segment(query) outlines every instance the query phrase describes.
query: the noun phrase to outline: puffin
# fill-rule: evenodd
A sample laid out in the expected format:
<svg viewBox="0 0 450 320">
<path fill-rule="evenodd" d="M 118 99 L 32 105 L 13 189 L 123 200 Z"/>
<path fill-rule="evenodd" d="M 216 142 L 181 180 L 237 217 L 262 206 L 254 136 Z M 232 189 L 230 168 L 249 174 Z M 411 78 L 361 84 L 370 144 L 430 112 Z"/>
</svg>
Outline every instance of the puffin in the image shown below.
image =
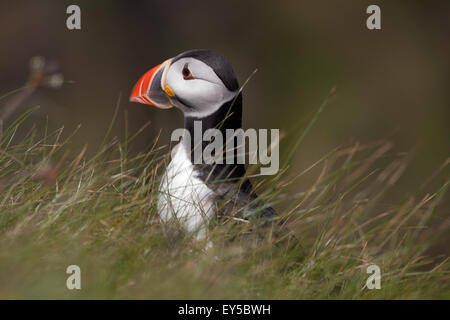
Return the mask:
<svg viewBox="0 0 450 320">
<path fill-rule="evenodd" d="M 197 49 L 184 52 L 148 70 L 135 84 L 130 97 L 130 101 L 163 109 L 176 108 L 184 114 L 184 133 L 178 143 L 171 151 L 171 159 L 161 179 L 157 207 L 160 220 L 164 225 L 175 226 L 176 230 L 197 240 L 207 239 L 209 230 L 221 221 L 233 221 L 251 225 L 249 233 L 273 234 L 283 223 L 272 207 L 258 196 L 246 174 L 245 164 L 224 162 L 200 163 L 194 160 L 195 148 L 205 148 L 212 141 L 194 141 L 195 122 L 201 123 L 202 136 L 209 129 L 216 129 L 222 131 L 224 137 L 227 129 L 242 129 L 242 92 L 232 66 L 223 55 L 215 51 L 203 49 Z"/>
</svg>

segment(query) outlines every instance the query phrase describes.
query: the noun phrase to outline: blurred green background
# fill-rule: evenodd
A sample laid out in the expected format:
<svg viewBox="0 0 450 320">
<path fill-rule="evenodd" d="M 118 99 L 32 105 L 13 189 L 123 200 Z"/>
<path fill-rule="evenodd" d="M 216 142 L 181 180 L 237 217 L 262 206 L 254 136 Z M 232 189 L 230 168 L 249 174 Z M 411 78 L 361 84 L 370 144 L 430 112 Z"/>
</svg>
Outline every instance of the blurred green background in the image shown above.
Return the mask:
<svg viewBox="0 0 450 320">
<path fill-rule="evenodd" d="M 182 116 L 176 109 L 167 111 L 128 102 L 128 97 L 133 85 L 145 71 L 168 58 L 189 49 L 208 48 L 221 52 L 230 60 L 241 83 L 257 68 L 258 72 L 247 85 L 244 92 L 244 127 L 249 128 L 279 128 L 287 135 L 280 148 L 282 156 L 300 133 L 291 131 L 301 123 L 306 124 L 333 87 L 337 88 L 337 93 L 293 159 L 291 172 L 299 172 L 336 147 L 387 139 L 395 143 L 395 152 L 416 151 L 408 174 L 402 178 L 403 194 L 423 181 L 450 155 L 450 95 L 449 91 L 450 73 L 450 3 L 443 1 L 276 1 L 65 1 L 0 1 L 0 95 L 24 85 L 28 71 L 28 61 L 32 56 L 41 55 L 58 62 L 66 80 L 71 80 L 59 90 L 40 89 L 23 105 L 21 110 L 37 105 L 42 107 L 33 115 L 33 122 L 43 125 L 47 116 L 52 130 L 64 125 L 68 133 L 82 123 L 81 131 L 74 137 L 74 143 L 88 143 L 92 154 L 105 135 L 120 93 L 122 97 L 118 122 L 114 128 L 114 135 L 124 137 L 124 111 L 128 110 L 129 128 L 133 132 L 151 119 L 151 127 L 134 143 L 133 150 L 139 150 L 149 145 L 162 128 L 161 144 L 168 144 L 171 131 L 182 125 Z M 70 4 L 79 4 L 82 14 L 82 31 L 71 31 L 66 28 L 66 7 Z M 381 8 L 382 30 L 371 31 L 366 28 L 366 7 L 377 3 Z M 299 181 L 299 188 L 310 183 L 311 176 Z"/>
</svg>

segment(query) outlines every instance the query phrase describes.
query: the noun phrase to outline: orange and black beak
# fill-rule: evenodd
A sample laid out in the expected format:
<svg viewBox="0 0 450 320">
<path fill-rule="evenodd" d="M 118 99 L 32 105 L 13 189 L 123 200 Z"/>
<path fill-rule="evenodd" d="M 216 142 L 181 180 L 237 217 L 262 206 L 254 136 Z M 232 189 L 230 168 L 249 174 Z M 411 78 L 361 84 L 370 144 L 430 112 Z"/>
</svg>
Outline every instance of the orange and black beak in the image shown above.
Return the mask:
<svg viewBox="0 0 450 320">
<path fill-rule="evenodd" d="M 130 99 L 131 102 L 136 102 L 165 109 L 172 108 L 173 106 L 170 100 L 170 98 L 175 96 L 171 88 L 166 84 L 166 77 L 172 58 L 146 72 L 139 80 L 134 87 L 131 94 Z"/>
</svg>

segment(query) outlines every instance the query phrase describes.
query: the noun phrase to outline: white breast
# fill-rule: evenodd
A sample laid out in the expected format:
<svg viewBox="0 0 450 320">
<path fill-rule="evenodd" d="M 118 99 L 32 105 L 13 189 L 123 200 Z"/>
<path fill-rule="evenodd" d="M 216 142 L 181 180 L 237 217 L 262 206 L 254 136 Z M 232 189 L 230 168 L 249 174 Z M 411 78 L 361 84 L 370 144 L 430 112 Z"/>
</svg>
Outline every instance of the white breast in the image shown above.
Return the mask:
<svg viewBox="0 0 450 320">
<path fill-rule="evenodd" d="M 196 239 L 201 239 L 205 237 L 209 221 L 213 218 L 214 210 L 214 205 L 212 199 L 213 191 L 206 186 L 203 181 L 196 177 L 188 153 L 182 143 L 180 143 L 172 149 L 172 159 L 162 179 L 159 189 L 158 208 L 158 212 L 162 223 L 174 222 L 186 231 L 190 233 L 195 233 Z"/>
</svg>

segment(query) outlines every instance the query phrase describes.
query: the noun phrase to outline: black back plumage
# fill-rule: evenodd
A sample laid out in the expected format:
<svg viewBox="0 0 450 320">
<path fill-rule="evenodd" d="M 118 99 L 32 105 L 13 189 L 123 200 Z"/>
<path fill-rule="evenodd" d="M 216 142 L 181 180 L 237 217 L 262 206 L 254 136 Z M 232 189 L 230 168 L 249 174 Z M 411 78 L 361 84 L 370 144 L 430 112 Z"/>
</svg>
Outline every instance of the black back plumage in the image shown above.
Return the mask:
<svg viewBox="0 0 450 320">
<path fill-rule="evenodd" d="M 185 116 L 184 123 L 185 127 L 190 133 L 191 160 L 194 165 L 194 170 L 197 176 L 215 192 L 216 198 L 221 203 L 218 216 L 226 216 L 232 213 L 240 218 L 258 221 L 263 225 L 269 225 L 277 216 L 275 210 L 266 204 L 257 196 L 249 179 L 245 177 L 246 171 L 245 164 L 237 164 L 237 150 L 233 150 L 233 155 L 234 159 L 233 164 L 226 164 L 224 159 L 223 164 L 194 164 L 195 149 L 200 147 L 202 151 L 211 142 L 205 141 L 199 142 L 195 141 L 194 132 L 194 121 L 202 121 L 202 136 L 207 129 L 214 128 L 220 130 L 224 138 L 226 135 L 226 129 L 238 129 L 242 128 L 242 95 L 240 92 L 239 95 L 224 104 L 215 112 L 205 117 L 199 117 Z M 226 145 L 224 144 L 222 154 L 224 157 L 226 153 Z"/>
</svg>

